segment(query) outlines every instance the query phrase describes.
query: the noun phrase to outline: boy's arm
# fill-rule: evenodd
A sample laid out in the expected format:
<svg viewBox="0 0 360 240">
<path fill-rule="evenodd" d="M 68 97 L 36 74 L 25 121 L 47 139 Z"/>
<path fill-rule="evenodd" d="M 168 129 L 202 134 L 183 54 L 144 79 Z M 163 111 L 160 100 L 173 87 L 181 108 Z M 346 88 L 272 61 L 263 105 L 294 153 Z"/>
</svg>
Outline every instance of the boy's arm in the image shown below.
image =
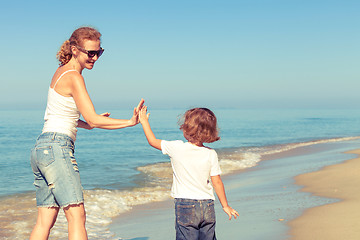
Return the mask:
<svg viewBox="0 0 360 240">
<path fill-rule="evenodd" d="M 230 221 L 233 215 L 235 219 L 236 219 L 239 215 L 237 211 L 231 208 L 228 204 L 227 200 L 223 183 L 219 174 L 215 176 L 211 176 L 211 180 L 215 191 L 217 195 L 225 213 L 228 214 L 229 218 Z"/>
<path fill-rule="evenodd" d="M 147 113 L 147 107 L 145 106 L 140 110 L 139 114 L 139 118 L 140 122 L 141 123 L 146 137 L 149 144 L 153 147 L 157 149 L 161 150 L 161 140 L 156 138 L 151 128 L 148 120 L 149 118 L 150 113 Z"/>
</svg>

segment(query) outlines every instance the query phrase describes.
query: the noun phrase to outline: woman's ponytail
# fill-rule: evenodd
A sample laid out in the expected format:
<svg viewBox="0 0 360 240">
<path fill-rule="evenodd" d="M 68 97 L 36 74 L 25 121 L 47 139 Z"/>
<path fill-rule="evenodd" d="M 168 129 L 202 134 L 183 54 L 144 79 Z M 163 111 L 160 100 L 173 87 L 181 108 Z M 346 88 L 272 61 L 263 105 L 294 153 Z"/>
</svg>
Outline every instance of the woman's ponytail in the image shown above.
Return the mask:
<svg viewBox="0 0 360 240">
<path fill-rule="evenodd" d="M 56 56 L 59 61 L 61 66 L 64 65 L 69 62 L 72 56 L 71 48 L 70 45 L 70 41 L 68 40 L 66 40 L 62 45 Z"/>
</svg>

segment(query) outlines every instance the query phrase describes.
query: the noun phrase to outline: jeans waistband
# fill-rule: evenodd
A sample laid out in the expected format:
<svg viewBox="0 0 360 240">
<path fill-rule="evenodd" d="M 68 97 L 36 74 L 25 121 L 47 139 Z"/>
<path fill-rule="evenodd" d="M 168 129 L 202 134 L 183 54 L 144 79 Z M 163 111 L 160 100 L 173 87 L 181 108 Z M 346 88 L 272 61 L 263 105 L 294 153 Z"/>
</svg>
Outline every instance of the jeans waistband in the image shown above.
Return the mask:
<svg viewBox="0 0 360 240">
<path fill-rule="evenodd" d="M 178 202 L 210 202 L 215 200 L 209 199 L 189 199 L 179 198 L 175 198 L 175 201 Z"/>
<path fill-rule="evenodd" d="M 63 141 L 67 142 L 71 145 L 74 146 L 74 142 L 72 138 L 69 136 L 65 134 L 56 132 L 44 132 L 39 136 L 37 140 L 46 140 L 44 139 L 52 140 Z"/>
</svg>

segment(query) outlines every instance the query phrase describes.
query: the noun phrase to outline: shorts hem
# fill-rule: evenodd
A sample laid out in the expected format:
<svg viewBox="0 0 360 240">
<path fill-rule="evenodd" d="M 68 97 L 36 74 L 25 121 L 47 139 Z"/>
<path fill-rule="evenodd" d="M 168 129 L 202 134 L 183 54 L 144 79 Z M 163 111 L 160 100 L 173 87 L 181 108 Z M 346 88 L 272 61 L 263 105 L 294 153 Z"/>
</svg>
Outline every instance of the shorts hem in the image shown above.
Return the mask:
<svg viewBox="0 0 360 240">
<path fill-rule="evenodd" d="M 61 205 L 61 208 L 65 208 L 72 205 L 79 205 L 84 203 L 84 201 L 76 201 L 78 202 L 73 202 L 66 204 L 65 203 L 62 207 Z"/>
<path fill-rule="evenodd" d="M 55 204 L 53 205 L 37 205 L 38 208 L 55 208 L 53 207 L 59 208 L 59 206 Z"/>
<path fill-rule="evenodd" d="M 56 204 L 54 205 L 55 204 L 51 205 L 43 205 L 37 206 L 37 207 L 41 208 L 39 207 L 44 208 L 51 208 L 55 207 L 58 208 L 62 208 L 62 209 L 72 205 L 77 205 L 84 204 L 84 201 L 76 201 L 78 202 L 74 202 L 63 204 L 65 205 L 60 206 Z"/>
</svg>

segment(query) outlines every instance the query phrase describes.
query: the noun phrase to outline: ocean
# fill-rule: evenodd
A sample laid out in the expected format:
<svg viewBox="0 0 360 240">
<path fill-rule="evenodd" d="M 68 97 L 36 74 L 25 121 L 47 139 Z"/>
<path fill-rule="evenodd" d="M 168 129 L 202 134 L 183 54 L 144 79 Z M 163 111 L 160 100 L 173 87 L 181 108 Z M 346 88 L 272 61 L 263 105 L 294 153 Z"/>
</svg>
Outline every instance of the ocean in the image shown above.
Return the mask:
<svg viewBox="0 0 360 240">
<path fill-rule="evenodd" d="M 140 125 L 131 128 L 112 130 L 94 129 L 90 131 L 79 128 L 76 143 L 75 156 L 78 163 L 85 196 L 85 206 L 87 213 L 87 228 L 90 239 L 117 239 L 109 229 L 114 217 L 131 210 L 134 206 L 169 199 L 172 173 L 168 157 L 148 145 Z M 342 142 L 359 139 L 360 110 L 328 109 L 212 109 L 218 118 L 221 140 L 207 145 L 218 152 L 223 175 L 254 167 L 267 156 L 306 146 L 316 145 L 321 143 Z M 32 173 L 29 160 L 30 151 L 42 129 L 44 110 L 0 111 L 0 224 L 0 239 L 27 239 L 36 220 L 36 207 Z M 184 139 L 178 125 L 179 118 L 186 109 L 150 109 L 150 123 L 157 138 L 168 140 Z M 60 213 L 50 239 L 67 239 L 67 226 L 64 215 Z M 115 110 L 110 112 L 113 118 L 127 118 L 131 116 L 132 110 Z"/>
</svg>

